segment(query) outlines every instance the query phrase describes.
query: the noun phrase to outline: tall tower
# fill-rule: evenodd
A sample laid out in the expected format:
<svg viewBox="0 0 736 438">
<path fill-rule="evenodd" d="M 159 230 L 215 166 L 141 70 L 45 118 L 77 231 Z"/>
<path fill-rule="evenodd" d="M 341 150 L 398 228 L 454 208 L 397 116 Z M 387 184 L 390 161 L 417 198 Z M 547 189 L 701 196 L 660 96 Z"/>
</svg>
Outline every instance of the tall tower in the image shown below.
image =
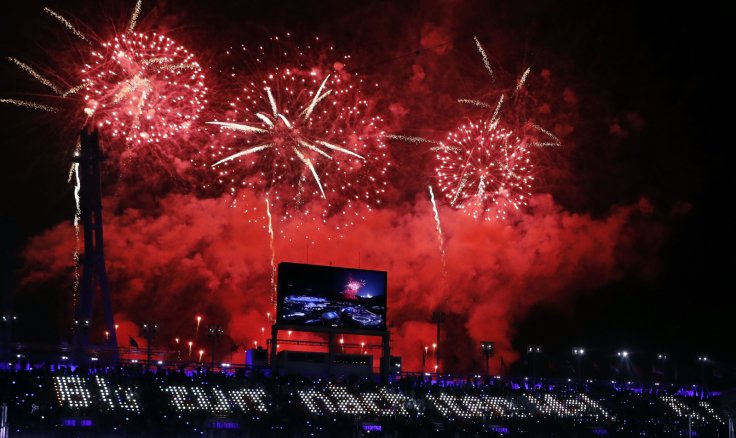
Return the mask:
<svg viewBox="0 0 736 438">
<path fill-rule="evenodd" d="M 80 183 L 80 209 L 84 240 L 84 252 L 82 258 L 82 274 L 74 318 L 74 359 L 77 363 L 88 361 L 86 351 L 88 346 L 93 314 L 95 293 L 99 290 L 102 301 L 106 329 L 109 334 L 107 338 L 107 346 L 112 354 L 111 361 L 116 364 L 119 359 L 118 347 L 104 255 L 100 166 L 100 161 L 104 159 L 101 153 L 98 130 L 90 132 L 85 128 L 80 135 L 80 150 L 73 160 L 78 163 L 78 172 Z"/>
</svg>

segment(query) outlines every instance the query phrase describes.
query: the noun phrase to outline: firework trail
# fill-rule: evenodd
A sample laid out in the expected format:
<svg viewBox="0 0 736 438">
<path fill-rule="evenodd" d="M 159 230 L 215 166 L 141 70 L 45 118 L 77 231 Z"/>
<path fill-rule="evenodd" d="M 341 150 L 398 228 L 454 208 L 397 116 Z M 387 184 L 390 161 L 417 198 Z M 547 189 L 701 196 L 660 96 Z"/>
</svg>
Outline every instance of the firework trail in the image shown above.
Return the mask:
<svg viewBox="0 0 736 438">
<path fill-rule="evenodd" d="M 494 72 L 493 71 L 488 57 L 485 51 L 478 38 L 474 36 L 474 40 L 479 51 L 482 57 L 485 68 L 486 68 L 490 75 L 492 80 L 495 80 Z"/>
<path fill-rule="evenodd" d="M 518 93 L 524 85 L 531 70 L 530 68 L 527 68 L 522 75 L 518 82 L 516 87 L 514 91 L 514 94 Z"/>
<path fill-rule="evenodd" d="M 53 113 L 58 112 L 58 108 L 24 100 L 0 98 L 0 103 L 5 103 L 13 105 L 20 107 L 30 108 L 31 109 L 49 112 Z"/>
<path fill-rule="evenodd" d="M 398 134 L 385 134 L 384 137 L 390 139 L 402 141 L 419 144 L 420 143 L 424 143 L 437 144 L 437 142 L 435 141 L 420 137 L 400 135 Z"/>
<path fill-rule="evenodd" d="M 270 248 L 271 282 L 271 304 L 275 312 L 277 302 L 276 295 L 276 269 L 275 256 L 274 235 L 271 212 L 270 209 L 270 203 L 268 198 L 265 199 L 268 224 L 269 242 Z"/>
<path fill-rule="evenodd" d="M 64 92 L 59 95 L 62 97 L 68 97 L 73 95 L 77 93 L 85 88 L 85 87 L 84 83 L 79 85 L 75 86 Z"/>
<path fill-rule="evenodd" d="M 502 94 L 499 99 L 492 116 L 488 125 L 489 129 L 489 131 L 495 129 L 499 121 L 499 116 L 504 100 L 505 96 Z"/>
<path fill-rule="evenodd" d="M 17 59 L 12 57 L 8 57 L 7 59 L 15 64 L 35 79 L 40 83 L 49 88 L 56 94 L 59 95 L 62 93 L 59 87 L 49 80 L 37 72 L 32 68 L 28 65 Z"/>
<path fill-rule="evenodd" d="M 38 82 L 50 89 L 57 95 L 63 97 L 67 97 L 72 95 L 84 88 L 84 85 L 80 85 L 73 87 L 66 91 L 62 91 L 61 88 L 50 80 L 39 73 L 27 64 L 13 57 L 7 57 L 7 60 L 15 64 Z M 33 108 L 37 106 L 44 108 L 53 108 L 31 102 L 21 101 L 7 99 L 3 99 L 3 103 L 10 103 L 22 106 Z"/>
<path fill-rule="evenodd" d="M 439 150 L 436 157 L 439 163 L 436 169 L 440 184 L 440 190 L 452 206 L 463 210 L 475 218 L 486 220 L 507 218 L 510 212 L 515 211 L 526 205 L 531 194 L 532 170 L 528 150 L 523 143 L 510 132 L 496 126 L 491 126 L 490 122 L 481 121 L 465 124 L 448 134 L 447 141 L 450 148 Z"/>
<path fill-rule="evenodd" d="M 44 7 L 44 12 L 50 15 L 56 19 L 66 27 L 72 34 L 76 36 L 83 41 L 88 42 L 86 43 L 91 44 L 91 41 L 70 22 L 65 18 L 47 7 Z"/>
<path fill-rule="evenodd" d="M 538 125 L 531 123 L 531 126 L 535 129 L 543 133 L 555 141 L 553 142 L 538 142 L 534 145 L 545 146 L 562 146 L 559 138 L 549 131 Z"/>
<path fill-rule="evenodd" d="M 271 212 L 284 221 L 298 215 L 327 223 L 328 219 L 340 230 L 362 218 L 362 205 L 369 210 L 379 205 L 388 185 L 387 174 L 391 165 L 381 128 L 383 121 L 379 116 L 368 116 L 369 103 L 361 94 L 362 80 L 348 71 L 341 61 L 326 67 L 323 58 L 316 65 L 300 50 L 280 66 L 267 68 L 265 73 L 246 73 L 246 79 L 239 81 L 244 87 L 236 93 L 222 117 L 206 123 L 220 128 L 212 134 L 213 142 L 203 164 L 218 170 L 218 182 L 229 186 L 229 191 L 237 197 L 240 189 L 247 188 L 267 194 Z M 261 46 L 257 63 L 264 64 L 270 57 Z"/>
<path fill-rule="evenodd" d="M 141 12 L 142 2 L 142 0 L 138 0 L 131 15 L 128 26 L 127 28 L 128 32 L 132 32 L 135 28 L 137 24 L 137 22 Z"/>
<path fill-rule="evenodd" d="M 76 303 L 80 280 L 80 230 L 81 208 L 80 198 L 81 182 L 79 174 L 79 161 L 74 161 L 70 167 L 67 182 L 69 184 L 74 177 L 74 191 L 75 211 L 73 220 L 73 224 L 75 236 L 75 247 L 72 256 L 74 267 L 74 280 L 72 294 L 72 306 L 76 308 Z M 81 143 L 78 142 L 75 148 L 74 157 L 79 157 L 81 149 Z"/>
<path fill-rule="evenodd" d="M 443 278 L 446 277 L 447 271 L 446 254 L 444 244 L 444 239 L 440 219 L 438 210 L 433 190 L 431 184 L 428 188 L 432 205 L 438 238 L 439 248 L 441 256 Z"/>
<path fill-rule="evenodd" d="M 80 225 L 81 212 L 80 195 L 81 183 L 79 173 L 79 163 L 74 163 L 73 165 L 75 182 L 74 190 L 75 208 L 73 223 L 75 235 L 75 248 L 73 253 L 74 271 L 73 296 L 73 306 L 76 307 L 76 301 L 80 283 Z"/>
<path fill-rule="evenodd" d="M 516 98 L 523 87 L 524 87 L 531 72 L 530 66 L 524 71 L 516 82 L 513 92 L 511 94 L 510 104 L 505 105 L 510 108 L 506 112 L 519 112 L 523 111 L 523 104 Z M 501 114 L 504 107 L 506 95 L 501 93 L 494 109 L 493 113 L 488 124 L 489 131 L 494 130 L 502 120 Z M 538 131 L 551 138 L 555 142 L 545 141 L 532 141 L 528 143 L 532 146 L 561 146 L 560 140 L 550 132 L 532 123 L 528 123 Z M 489 59 L 478 38 L 474 37 L 475 43 L 481 55 L 484 66 L 495 81 L 495 76 L 491 68 Z M 491 105 L 483 101 L 471 99 L 458 99 L 458 102 L 483 108 L 490 109 Z M 513 115 L 504 117 L 504 122 L 508 125 L 520 127 L 522 125 L 513 121 Z M 526 121 L 521 124 L 526 124 Z"/>
<path fill-rule="evenodd" d="M 485 102 L 477 100 L 471 99 L 457 99 L 458 103 L 460 103 L 467 104 L 490 109 L 491 105 Z"/>
<path fill-rule="evenodd" d="M 524 105 L 518 97 L 531 72 L 531 68 L 527 68 L 516 81 L 513 92 L 499 94 L 496 105 L 492 106 L 484 101 L 472 99 L 458 99 L 459 103 L 494 110 L 486 122 L 468 122 L 447 135 L 447 141 L 432 149 L 437 152 L 436 157 L 438 164 L 436 171 L 440 184 L 440 190 L 450 205 L 463 210 L 475 218 L 486 220 L 507 218 L 510 212 L 519 210 L 526 205 L 530 196 L 533 166 L 530 162 L 528 146 L 560 146 L 560 140 L 550 132 L 530 122 L 519 123 L 519 115 L 524 118 Z M 537 139 L 523 142 L 511 134 L 514 126 L 521 132 L 525 132 L 527 124 L 554 141 L 541 141 Z M 478 38 L 474 36 L 474 40 L 484 65 L 494 81 L 495 76 L 486 53 Z M 512 130 L 500 128 L 502 121 L 504 126 L 511 126 Z"/>
</svg>

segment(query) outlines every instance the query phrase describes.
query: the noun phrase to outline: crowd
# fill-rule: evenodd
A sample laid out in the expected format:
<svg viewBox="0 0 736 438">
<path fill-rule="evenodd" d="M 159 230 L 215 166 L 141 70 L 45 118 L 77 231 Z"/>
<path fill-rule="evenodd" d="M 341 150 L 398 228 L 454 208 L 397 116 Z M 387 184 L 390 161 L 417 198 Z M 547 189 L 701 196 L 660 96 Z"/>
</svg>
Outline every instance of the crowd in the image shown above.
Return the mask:
<svg viewBox="0 0 736 438">
<path fill-rule="evenodd" d="M 241 369 L 165 368 L 147 369 L 139 364 L 112 368 L 90 368 L 46 364 L 41 366 L 2 371 L 2 402 L 8 405 L 8 422 L 11 436 L 39 437 L 56 436 L 188 437 L 193 436 L 219 437 L 384 436 L 507 436 L 556 437 L 641 436 L 656 437 L 687 436 L 688 430 L 702 437 L 728 436 L 728 414 L 717 394 L 669 385 L 635 386 L 599 381 L 571 382 L 538 382 L 471 378 L 458 380 L 408 376 L 384 383 L 369 379 L 308 379 L 297 376 L 270 376 L 263 372 Z M 235 396 L 246 392 L 260 395 L 249 401 Z M 178 388 L 183 393 L 176 404 L 171 388 Z M 382 399 L 369 406 L 376 397 Z"/>
</svg>

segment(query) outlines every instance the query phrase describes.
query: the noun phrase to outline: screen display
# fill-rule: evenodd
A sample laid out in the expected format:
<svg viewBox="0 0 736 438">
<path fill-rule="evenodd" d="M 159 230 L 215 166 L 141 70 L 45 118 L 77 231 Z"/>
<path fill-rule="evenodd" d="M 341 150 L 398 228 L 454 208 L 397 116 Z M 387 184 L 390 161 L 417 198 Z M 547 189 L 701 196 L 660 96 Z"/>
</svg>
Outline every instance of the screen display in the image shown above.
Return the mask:
<svg viewBox="0 0 736 438">
<path fill-rule="evenodd" d="M 299 325 L 314 327 L 333 327 L 351 329 L 367 329 L 386 330 L 386 306 L 387 272 L 282 262 L 278 267 L 278 322 L 282 324 Z"/>
</svg>

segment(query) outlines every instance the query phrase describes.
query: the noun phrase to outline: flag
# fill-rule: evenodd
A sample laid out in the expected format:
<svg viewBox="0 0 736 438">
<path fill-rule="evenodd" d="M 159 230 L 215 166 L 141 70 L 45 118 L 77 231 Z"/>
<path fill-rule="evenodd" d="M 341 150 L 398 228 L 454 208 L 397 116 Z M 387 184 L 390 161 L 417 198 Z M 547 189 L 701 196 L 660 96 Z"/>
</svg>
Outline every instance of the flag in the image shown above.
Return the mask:
<svg viewBox="0 0 736 438">
<path fill-rule="evenodd" d="M 135 348 L 139 348 L 139 346 L 136 340 L 131 336 L 129 336 L 129 338 L 130 346 Z"/>
</svg>

